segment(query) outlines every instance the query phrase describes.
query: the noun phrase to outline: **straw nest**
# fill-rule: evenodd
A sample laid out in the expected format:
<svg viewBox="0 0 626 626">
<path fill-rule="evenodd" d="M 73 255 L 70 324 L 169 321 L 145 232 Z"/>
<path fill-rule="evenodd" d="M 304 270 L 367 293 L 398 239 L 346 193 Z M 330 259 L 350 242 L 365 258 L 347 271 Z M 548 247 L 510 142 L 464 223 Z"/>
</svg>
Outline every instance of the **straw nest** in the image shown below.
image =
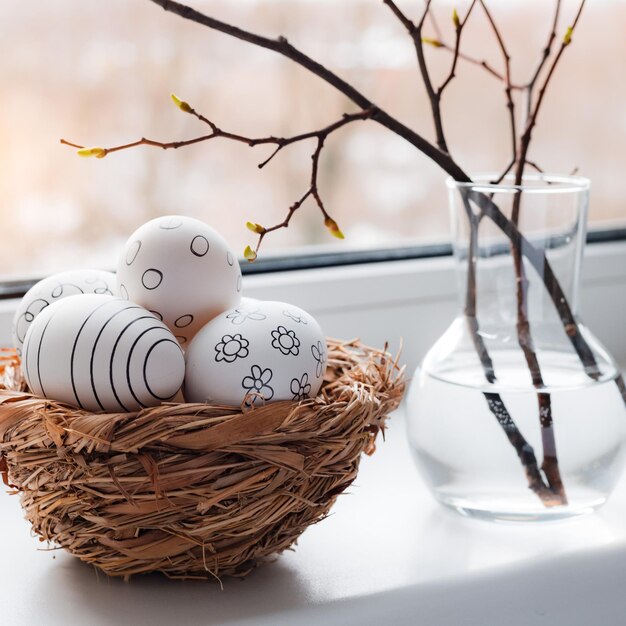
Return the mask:
<svg viewBox="0 0 626 626">
<path fill-rule="evenodd" d="M 306 527 L 325 518 L 336 499 L 356 478 L 361 453 L 373 454 L 377 433 L 384 429 L 387 414 L 398 405 L 404 389 L 403 373 L 389 354 L 351 342 L 328 341 L 328 371 L 319 396 L 300 402 L 278 402 L 248 410 L 201 404 L 168 404 L 134 413 L 94 414 L 30 394 L 24 387 L 17 358 L 6 350 L 0 364 L 3 384 L 0 390 L 0 470 L 8 487 L 21 494 L 22 507 L 36 534 L 113 576 L 129 577 L 134 574 L 159 571 L 173 578 L 215 578 L 247 575 L 258 563 L 292 546 Z"/>
</svg>

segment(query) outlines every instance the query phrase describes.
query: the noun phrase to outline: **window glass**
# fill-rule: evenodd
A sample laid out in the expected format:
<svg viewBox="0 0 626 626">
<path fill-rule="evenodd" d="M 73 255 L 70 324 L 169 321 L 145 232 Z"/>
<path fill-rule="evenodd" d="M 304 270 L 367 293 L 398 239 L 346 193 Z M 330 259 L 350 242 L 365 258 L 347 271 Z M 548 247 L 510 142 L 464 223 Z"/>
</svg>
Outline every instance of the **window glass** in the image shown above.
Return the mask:
<svg viewBox="0 0 626 626">
<path fill-rule="evenodd" d="M 96 159 L 79 159 L 59 138 L 93 146 L 111 146 L 144 136 L 161 140 L 188 139 L 207 130 L 200 122 L 176 110 L 168 96 L 173 91 L 224 129 L 250 136 L 288 135 L 319 128 L 356 109 L 344 97 L 288 60 L 166 13 L 147 0 L 0 2 L 1 73 L 0 122 L 0 274 L 4 279 L 45 273 L 76 266 L 113 267 L 119 246 L 138 225 L 156 215 L 182 213 L 202 219 L 219 229 L 238 252 L 256 239 L 245 227 L 246 220 L 268 225 L 282 221 L 289 206 L 307 189 L 313 144 L 299 144 L 284 150 L 262 171 L 256 167 L 272 150 L 217 139 L 173 152 L 143 147 Z M 307 201 L 289 228 L 265 239 L 265 254 L 302 250 L 304 246 L 345 250 L 447 240 L 448 220 L 444 175 L 412 146 L 371 122 L 356 122 L 330 137 L 320 163 L 320 189 L 329 210 L 347 235 L 343 243 L 330 237 L 313 202 Z M 546 171 L 567 173 L 574 169 L 593 180 L 591 218 L 597 224 L 615 223 L 625 217 L 623 189 L 626 85 L 624 80 L 626 1 L 590 1 L 551 86 L 539 120 L 531 156 Z M 381 0 L 196 0 L 194 8 L 266 35 L 283 35 L 427 137 L 433 136 L 429 105 L 416 66 L 414 50 L 404 30 Z M 467 171 L 498 171 L 511 155 L 502 84 L 479 67 L 460 61 L 456 79 L 443 96 L 444 123 L 453 155 Z M 522 83 L 531 73 L 547 40 L 553 4 L 543 0 L 492 0 L 490 4 L 513 56 L 514 80 Z M 485 17 L 477 10 L 466 30 L 464 51 L 501 69 L 501 58 Z M 446 42 L 453 43 L 452 8 L 463 14 L 469 3 L 433 2 Z M 443 80 L 452 58 L 448 51 L 428 47 L 427 55 L 436 82 Z M 565 1 L 558 42 L 577 3 Z M 400 4 L 417 20 L 422 3 L 412 0 Z"/>
</svg>

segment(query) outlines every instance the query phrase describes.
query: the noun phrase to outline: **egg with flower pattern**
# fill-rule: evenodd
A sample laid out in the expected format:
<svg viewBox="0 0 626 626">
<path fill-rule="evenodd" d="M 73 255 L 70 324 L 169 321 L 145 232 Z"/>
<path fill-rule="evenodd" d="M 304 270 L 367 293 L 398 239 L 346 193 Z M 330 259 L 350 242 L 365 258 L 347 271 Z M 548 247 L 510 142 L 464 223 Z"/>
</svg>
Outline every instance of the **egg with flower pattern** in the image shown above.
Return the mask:
<svg viewBox="0 0 626 626">
<path fill-rule="evenodd" d="M 191 341 L 186 352 L 186 370 L 184 392 L 187 401 L 235 406 L 253 406 L 280 400 L 300 400 L 317 395 L 321 386 L 326 368 L 326 344 L 324 335 L 317 321 L 305 311 L 287 303 L 272 301 L 249 301 L 219 315 L 204 326 Z"/>
</svg>

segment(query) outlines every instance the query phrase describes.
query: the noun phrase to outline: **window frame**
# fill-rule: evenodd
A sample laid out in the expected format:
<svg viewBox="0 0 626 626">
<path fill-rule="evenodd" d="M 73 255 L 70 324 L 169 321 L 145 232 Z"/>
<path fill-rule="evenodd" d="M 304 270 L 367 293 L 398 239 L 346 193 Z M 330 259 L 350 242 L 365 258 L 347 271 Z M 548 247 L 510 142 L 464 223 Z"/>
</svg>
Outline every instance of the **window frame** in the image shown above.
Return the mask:
<svg viewBox="0 0 626 626">
<path fill-rule="evenodd" d="M 282 272 L 288 272 L 368 264 L 384 263 L 447 257 L 452 256 L 452 245 L 449 241 L 431 244 L 378 248 L 360 250 L 342 251 L 306 252 L 302 254 L 280 255 L 261 257 L 253 263 L 249 263 L 243 259 L 239 260 L 243 276 L 248 276 Z M 0 301 L 21 298 L 41 277 L 0 282 Z M 624 227 L 598 228 L 589 230 L 586 240 L 587 244 L 613 242 L 626 240 L 626 226 Z"/>
<path fill-rule="evenodd" d="M 455 263 L 450 255 L 423 257 L 415 250 L 416 258 L 355 263 L 303 269 L 245 272 L 243 290 L 246 296 L 260 299 L 286 301 L 303 308 L 316 317 L 327 335 L 349 340 L 358 337 L 367 344 L 381 347 L 388 343 L 390 352 L 402 351 L 402 361 L 411 373 L 429 348 L 458 314 L 460 310 Z M 616 237 L 616 233 L 626 235 L 621 231 L 591 231 L 585 251 L 580 292 L 580 310 L 585 323 L 608 349 L 619 364 L 626 367 L 626 324 L 623 319 L 626 301 L 626 236 Z M 11 325 L 18 298 L 0 300 L 0 346 L 11 346 Z"/>
</svg>

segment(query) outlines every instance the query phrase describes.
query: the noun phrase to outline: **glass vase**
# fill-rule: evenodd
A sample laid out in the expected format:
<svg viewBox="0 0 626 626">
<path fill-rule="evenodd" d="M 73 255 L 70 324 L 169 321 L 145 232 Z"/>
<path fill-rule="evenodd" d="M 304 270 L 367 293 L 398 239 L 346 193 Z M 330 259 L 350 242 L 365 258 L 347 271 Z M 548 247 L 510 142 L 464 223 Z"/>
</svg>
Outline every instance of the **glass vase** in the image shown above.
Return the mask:
<svg viewBox="0 0 626 626">
<path fill-rule="evenodd" d="M 518 187 L 508 177 L 496 185 L 489 176 L 480 176 L 471 183 L 448 182 L 460 308 L 459 315 L 423 359 L 413 378 L 405 401 L 410 445 L 417 465 L 436 500 L 462 514 L 488 519 L 517 521 L 567 518 L 594 510 L 606 501 L 622 472 L 626 438 L 625 389 L 616 362 L 578 317 L 579 283 L 589 195 L 589 181 L 580 177 L 526 176 Z"/>
</svg>

